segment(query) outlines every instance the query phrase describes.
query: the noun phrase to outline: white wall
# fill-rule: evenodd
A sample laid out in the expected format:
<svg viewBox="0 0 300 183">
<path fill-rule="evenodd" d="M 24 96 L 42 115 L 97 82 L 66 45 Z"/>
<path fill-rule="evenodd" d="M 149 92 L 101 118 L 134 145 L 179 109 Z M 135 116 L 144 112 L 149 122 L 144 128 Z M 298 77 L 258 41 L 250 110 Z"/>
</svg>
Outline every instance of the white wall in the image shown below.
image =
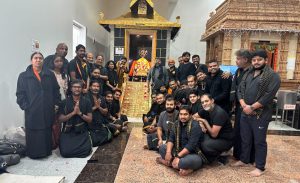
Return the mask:
<svg viewBox="0 0 300 183">
<path fill-rule="evenodd" d="M 28 0 L 24 1 L 14 0 L 2 0 L 0 8 L 0 21 L 1 25 L 0 38 L 1 42 L 0 49 L 2 54 L 0 72 L 1 74 L 0 81 L 0 139 L 2 131 L 9 127 L 23 125 L 24 121 L 23 117 L 23 113 L 16 104 L 16 95 L 15 97 L 17 78 L 19 73 L 25 70 L 30 63 L 31 45 L 32 39 L 40 41 L 40 51 L 46 56 L 55 52 L 56 45 L 60 42 L 65 42 L 69 47 L 69 53 L 67 57 L 70 61 L 72 48 L 72 23 L 74 19 L 87 27 L 87 36 L 95 39 L 97 43 L 94 45 L 88 42 L 88 49 L 96 51 L 96 47 L 103 49 L 98 51 L 101 52 L 107 49 L 107 33 L 102 27 L 97 24 L 98 14 L 103 5 L 104 7 L 106 1 L 102 0 L 91 0 L 87 1 L 77 0 Z"/>
<path fill-rule="evenodd" d="M 108 59 L 109 51 L 109 35 L 102 27 L 97 24 L 98 14 L 100 11 L 104 12 L 106 18 L 114 18 L 129 11 L 129 4 L 130 0 L 40 0 L 28 0 L 24 1 L 14 0 L 2 0 L 0 8 L 0 21 L 1 25 L 0 38 L 1 42 L 0 49 L 2 54 L 0 71 L 1 75 L 0 80 L 0 139 L 2 131 L 8 127 L 24 125 L 23 112 L 17 107 L 15 94 L 17 78 L 20 72 L 24 71 L 30 63 L 30 59 L 32 39 L 39 41 L 41 52 L 46 56 L 54 53 L 57 43 L 64 42 L 69 46 L 69 53 L 67 57 L 70 60 L 72 56 L 72 22 L 74 20 L 87 27 L 87 51 L 91 51 L 95 54 L 103 52 Z M 171 21 L 175 21 L 176 16 L 181 16 L 182 27 L 175 42 L 171 42 L 170 56 L 177 58 L 184 51 L 189 51 L 193 54 L 199 54 L 204 62 L 206 49 L 205 42 L 200 42 L 201 35 L 205 30 L 205 26 L 209 13 L 215 9 L 223 0 L 197 0 L 153 0 L 157 12 Z M 95 43 L 92 42 L 95 38 Z"/>
</svg>

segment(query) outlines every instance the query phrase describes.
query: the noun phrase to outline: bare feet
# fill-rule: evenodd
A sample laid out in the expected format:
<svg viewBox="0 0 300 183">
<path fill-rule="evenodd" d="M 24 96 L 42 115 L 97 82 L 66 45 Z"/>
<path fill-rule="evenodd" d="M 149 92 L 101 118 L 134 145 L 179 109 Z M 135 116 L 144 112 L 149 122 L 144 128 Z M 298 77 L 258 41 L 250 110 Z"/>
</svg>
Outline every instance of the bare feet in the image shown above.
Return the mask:
<svg viewBox="0 0 300 183">
<path fill-rule="evenodd" d="M 157 157 L 156 160 L 156 161 L 158 164 L 162 164 L 166 166 L 170 166 L 170 163 L 162 158 L 161 157 Z"/>
<path fill-rule="evenodd" d="M 248 173 L 250 175 L 254 177 L 258 177 L 262 175 L 262 174 L 265 172 L 261 170 L 257 168 L 252 171 Z"/>
<path fill-rule="evenodd" d="M 241 161 L 238 161 L 230 165 L 233 167 L 239 167 L 248 165 L 246 164 Z"/>
<path fill-rule="evenodd" d="M 191 169 L 180 169 L 179 171 L 179 175 L 182 176 L 186 176 L 194 171 Z"/>
<path fill-rule="evenodd" d="M 149 149 L 148 145 L 144 145 L 143 148 L 144 149 Z"/>
</svg>

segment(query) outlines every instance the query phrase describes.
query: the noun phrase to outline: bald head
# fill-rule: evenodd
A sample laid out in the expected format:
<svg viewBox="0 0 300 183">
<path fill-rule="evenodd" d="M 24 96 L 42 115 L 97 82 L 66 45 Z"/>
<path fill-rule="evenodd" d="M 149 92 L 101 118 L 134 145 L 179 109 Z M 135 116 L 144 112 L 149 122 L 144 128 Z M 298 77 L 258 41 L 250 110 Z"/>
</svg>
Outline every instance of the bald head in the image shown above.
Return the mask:
<svg viewBox="0 0 300 183">
<path fill-rule="evenodd" d="M 65 58 L 68 52 L 68 48 L 66 44 L 64 43 L 60 43 L 57 45 L 56 52 L 57 55 L 62 57 Z"/>
<path fill-rule="evenodd" d="M 93 63 L 94 61 L 94 57 L 93 53 L 89 53 L 91 52 L 87 53 L 87 54 L 86 58 L 88 62 Z"/>
</svg>

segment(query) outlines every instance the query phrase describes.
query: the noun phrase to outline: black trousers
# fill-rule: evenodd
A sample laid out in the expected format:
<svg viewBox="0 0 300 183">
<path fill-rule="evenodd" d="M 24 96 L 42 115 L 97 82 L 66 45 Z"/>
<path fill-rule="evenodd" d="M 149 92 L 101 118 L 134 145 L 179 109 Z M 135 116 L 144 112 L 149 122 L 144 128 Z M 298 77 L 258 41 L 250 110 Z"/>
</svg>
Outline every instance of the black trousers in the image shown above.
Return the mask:
<svg viewBox="0 0 300 183">
<path fill-rule="evenodd" d="M 232 140 L 220 139 L 220 138 L 215 139 L 211 138 L 208 134 L 205 134 L 204 137 L 203 141 L 201 143 L 201 149 L 206 156 L 210 162 L 214 161 L 222 152 L 227 151 L 232 147 Z"/>
<path fill-rule="evenodd" d="M 256 168 L 257 168 L 263 171 L 265 170 L 266 159 L 267 153 L 267 147 L 266 136 L 269 123 L 269 121 L 265 119 L 260 118 L 256 118 L 258 117 L 254 115 L 247 115 L 243 113 L 241 114 L 240 129 L 240 130 L 242 142 L 242 151 L 241 158 L 240 160 L 245 163 L 250 163 L 251 151 L 252 145 L 254 142 L 255 150 L 255 160 Z"/>
<path fill-rule="evenodd" d="M 233 155 L 235 159 L 240 160 L 241 153 L 242 149 L 242 143 L 240 129 L 240 121 L 242 110 L 240 106 L 241 105 L 236 105 L 235 115 L 234 132 L 233 149 Z M 255 159 L 255 147 L 253 143 L 252 145 L 250 157 L 250 162 L 248 163 L 254 163 Z"/>
</svg>

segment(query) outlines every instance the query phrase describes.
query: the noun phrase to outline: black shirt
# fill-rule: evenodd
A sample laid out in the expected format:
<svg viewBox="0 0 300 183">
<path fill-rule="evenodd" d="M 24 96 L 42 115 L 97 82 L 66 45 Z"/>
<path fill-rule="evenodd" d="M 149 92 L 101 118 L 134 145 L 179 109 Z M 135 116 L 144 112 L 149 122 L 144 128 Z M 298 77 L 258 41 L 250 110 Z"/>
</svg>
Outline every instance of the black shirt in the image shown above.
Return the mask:
<svg viewBox="0 0 300 183">
<path fill-rule="evenodd" d="M 70 96 L 63 100 L 59 108 L 59 114 L 67 115 L 73 111 L 74 109 L 75 103 L 72 96 Z M 81 112 L 86 115 L 89 113 L 92 113 L 92 106 L 90 102 L 90 100 L 83 96 L 81 96 L 79 102 L 79 107 Z M 73 126 L 72 129 L 78 124 L 85 122 L 79 115 L 74 115 L 66 122 L 65 123 Z M 85 123 L 84 128 L 88 129 L 87 128 L 87 123 Z"/>
<path fill-rule="evenodd" d="M 196 69 L 194 65 L 195 64 L 193 64 L 190 62 L 182 64 L 178 67 L 177 78 L 181 83 L 183 80 L 187 80 L 187 77 L 190 75 L 194 75 L 195 77 L 195 73 Z"/>
<path fill-rule="evenodd" d="M 219 70 L 215 76 L 211 76 L 211 74 L 208 75 L 206 85 L 206 89 L 207 93 L 211 94 L 216 104 L 217 104 L 221 107 L 227 112 L 229 112 L 230 108 L 230 99 L 231 81 L 232 81 L 231 77 L 227 79 L 223 79 L 222 77 L 223 71 Z"/>
<path fill-rule="evenodd" d="M 215 105 L 213 110 L 210 113 L 209 111 L 210 120 L 208 121 L 211 126 L 215 125 L 220 126 L 222 127 L 217 137 L 218 138 L 229 140 L 232 140 L 233 136 L 233 130 L 232 125 L 230 119 L 228 115 L 220 106 L 216 105 Z"/>
<path fill-rule="evenodd" d="M 92 129 L 100 129 L 102 126 L 102 124 L 105 124 L 106 118 L 106 116 L 102 114 L 99 110 L 100 109 L 95 109 L 97 110 L 93 110 L 92 114 L 93 118 L 92 123 L 89 124 L 89 128 Z M 97 99 L 101 101 L 100 106 L 100 107 L 104 109 L 107 109 L 107 106 L 104 97 L 103 97 L 99 95 L 98 94 Z M 91 92 L 88 92 L 86 96 L 89 99 L 92 106 L 92 108 L 95 104 L 93 96 Z"/>
<path fill-rule="evenodd" d="M 89 76 L 90 71 L 89 64 L 85 62 L 83 63 L 77 58 L 79 57 L 75 57 L 74 59 L 70 61 L 68 66 L 69 72 L 69 76 L 71 72 L 75 72 L 75 75 L 76 79 L 83 80 L 85 82 L 87 82 L 87 80 Z M 84 83 L 86 84 L 88 83 Z"/>
<path fill-rule="evenodd" d="M 198 122 L 194 121 L 192 121 L 190 132 L 186 131 L 188 130 L 188 123 L 183 123 L 178 121 L 174 126 L 170 134 L 170 139 L 169 137 L 168 142 L 171 142 L 175 144 L 176 140 L 176 134 L 175 130 L 177 130 L 177 126 L 180 125 L 181 125 L 180 136 L 179 134 L 180 144 L 179 142 L 181 149 L 185 148 L 191 153 L 192 153 L 196 152 L 203 137 L 203 133 Z"/>
</svg>

